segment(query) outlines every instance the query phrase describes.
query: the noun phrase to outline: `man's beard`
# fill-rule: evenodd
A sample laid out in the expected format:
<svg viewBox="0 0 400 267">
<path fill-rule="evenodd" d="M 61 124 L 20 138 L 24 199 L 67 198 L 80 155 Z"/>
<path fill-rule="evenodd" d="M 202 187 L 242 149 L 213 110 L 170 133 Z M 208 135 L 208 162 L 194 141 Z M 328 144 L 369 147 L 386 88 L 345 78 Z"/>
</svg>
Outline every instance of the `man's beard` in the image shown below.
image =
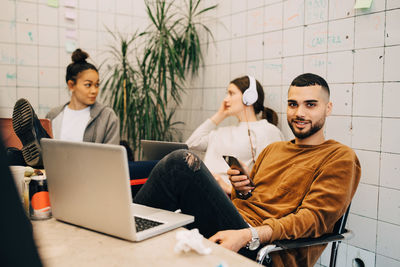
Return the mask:
<svg viewBox="0 0 400 267">
<path fill-rule="evenodd" d="M 292 132 L 295 136 L 296 137 L 300 139 L 304 139 L 310 137 L 324 127 L 325 119 L 323 118 L 318 121 L 314 124 L 313 125 L 312 121 L 308 121 L 311 125 L 310 129 L 308 131 L 304 132 L 297 132 L 292 124 L 293 122 L 294 124 L 294 120 L 301 121 L 307 121 L 301 118 L 296 118 L 291 120 L 293 121 L 291 122 L 290 123 L 288 119 L 288 124 L 292 131 Z"/>
</svg>

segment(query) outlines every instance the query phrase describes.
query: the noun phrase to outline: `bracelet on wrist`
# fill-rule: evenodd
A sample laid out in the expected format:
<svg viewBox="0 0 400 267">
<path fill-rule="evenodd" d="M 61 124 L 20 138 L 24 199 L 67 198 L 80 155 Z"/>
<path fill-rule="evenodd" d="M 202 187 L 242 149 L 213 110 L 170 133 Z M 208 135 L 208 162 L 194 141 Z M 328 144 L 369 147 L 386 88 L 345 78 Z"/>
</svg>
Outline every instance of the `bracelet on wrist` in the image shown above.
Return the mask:
<svg viewBox="0 0 400 267">
<path fill-rule="evenodd" d="M 252 194 L 250 190 L 249 192 L 248 192 L 245 194 L 244 194 L 240 192 L 236 192 L 238 197 L 238 198 L 246 200 L 247 199 L 252 196 Z"/>
</svg>

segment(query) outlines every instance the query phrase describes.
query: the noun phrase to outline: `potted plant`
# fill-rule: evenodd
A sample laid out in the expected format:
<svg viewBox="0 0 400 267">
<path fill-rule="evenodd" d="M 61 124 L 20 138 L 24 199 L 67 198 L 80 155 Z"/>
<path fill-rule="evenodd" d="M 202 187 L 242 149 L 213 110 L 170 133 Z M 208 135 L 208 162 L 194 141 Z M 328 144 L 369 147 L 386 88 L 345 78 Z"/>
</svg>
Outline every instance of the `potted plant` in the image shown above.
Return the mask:
<svg viewBox="0 0 400 267">
<path fill-rule="evenodd" d="M 147 14 L 151 22 L 144 32 L 136 34 L 129 38 L 111 33 L 117 42 L 119 47 L 111 47 L 110 52 L 112 58 L 110 62 L 116 62 L 113 66 L 102 64 L 108 70 L 103 85 L 103 93 L 108 101 L 119 117 L 121 122 L 121 137 L 127 139 L 140 158 L 141 150 L 140 139 L 164 140 L 168 141 L 180 139 L 180 133 L 175 127 L 183 122 L 174 122 L 173 117 L 176 106 L 180 104 L 183 87 L 187 75 L 196 75 L 203 59 L 203 53 L 201 49 L 200 38 L 201 31 L 205 32 L 207 38 L 212 35 L 208 27 L 200 22 L 200 16 L 210 10 L 214 9 L 216 5 L 202 9 L 200 8 L 202 0 L 182 0 L 186 4 L 184 9 L 177 8 L 176 1 L 157 0 L 153 1 L 145 1 Z M 130 62 L 128 58 L 134 58 L 135 62 Z"/>
</svg>

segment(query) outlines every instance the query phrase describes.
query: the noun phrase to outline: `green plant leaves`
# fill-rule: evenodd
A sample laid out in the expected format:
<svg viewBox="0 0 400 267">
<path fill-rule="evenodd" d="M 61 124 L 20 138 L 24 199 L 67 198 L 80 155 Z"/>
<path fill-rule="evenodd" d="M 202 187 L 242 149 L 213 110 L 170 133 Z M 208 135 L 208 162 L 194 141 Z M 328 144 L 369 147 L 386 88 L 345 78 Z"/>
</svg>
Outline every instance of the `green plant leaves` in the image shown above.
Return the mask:
<svg viewBox="0 0 400 267">
<path fill-rule="evenodd" d="M 186 8 L 182 11 L 177 5 L 176 1 L 157 0 L 151 1 L 145 0 L 146 10 L 150 23 L 144 32 L 127 37 L 109 31 L 119 46 L 110 46 L 109 52 L 110 56 L 100 67 L 108 69 L 103 84 L 103 94 L 117 114 L 121 122 L 120 134 L 122 139 L 127 139 L 133 148 L 140 156 L 141 152 L 140 139 L 163 140 L 167 141 L 180 140 L 181 134 L 176 127 L 184 123 L 172 121 L 176 110 L 172 107 L 181 103 L 181 94 L 183 90 L 183 84 L 187 74 L 196 75 L 203 60 L 203 54 L 201 48 L 200 34 L 205 33 L 207 38 L 213 35 L 208 27 L 200 22 L 200 15 L 214 9 L 216 5 L 199 10 L 201 0 L 183 0 Z M 129 58 L 136 58 L 136 62 L 131 62 Z M 169 104 L 172 99 L 173 105 Z"/>
</svg>

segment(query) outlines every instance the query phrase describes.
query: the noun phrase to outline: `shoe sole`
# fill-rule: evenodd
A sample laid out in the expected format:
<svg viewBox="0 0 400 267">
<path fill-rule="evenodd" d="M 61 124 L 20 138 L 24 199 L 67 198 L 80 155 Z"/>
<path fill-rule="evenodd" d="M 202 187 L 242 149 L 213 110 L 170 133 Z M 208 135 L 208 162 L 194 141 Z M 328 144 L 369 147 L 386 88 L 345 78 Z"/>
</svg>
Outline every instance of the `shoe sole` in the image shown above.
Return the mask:
<svg viewBox="0 0 400 267">
<path fill-rule="evenodd" d="M 40 144 L 36 137 L 36 134 L 34 129 L 33 122 L 35 114 L 31 106 L 28 101 L 24 99 L 19 99 L 14 107 L 12 120 L 13 122 L 13 128 L 16 134 L 21 141 L 23 146 L 22 151 L 23 157 L 27 164 L 33 167 L 42 165 L 41 150 Z"/>
</svg>

